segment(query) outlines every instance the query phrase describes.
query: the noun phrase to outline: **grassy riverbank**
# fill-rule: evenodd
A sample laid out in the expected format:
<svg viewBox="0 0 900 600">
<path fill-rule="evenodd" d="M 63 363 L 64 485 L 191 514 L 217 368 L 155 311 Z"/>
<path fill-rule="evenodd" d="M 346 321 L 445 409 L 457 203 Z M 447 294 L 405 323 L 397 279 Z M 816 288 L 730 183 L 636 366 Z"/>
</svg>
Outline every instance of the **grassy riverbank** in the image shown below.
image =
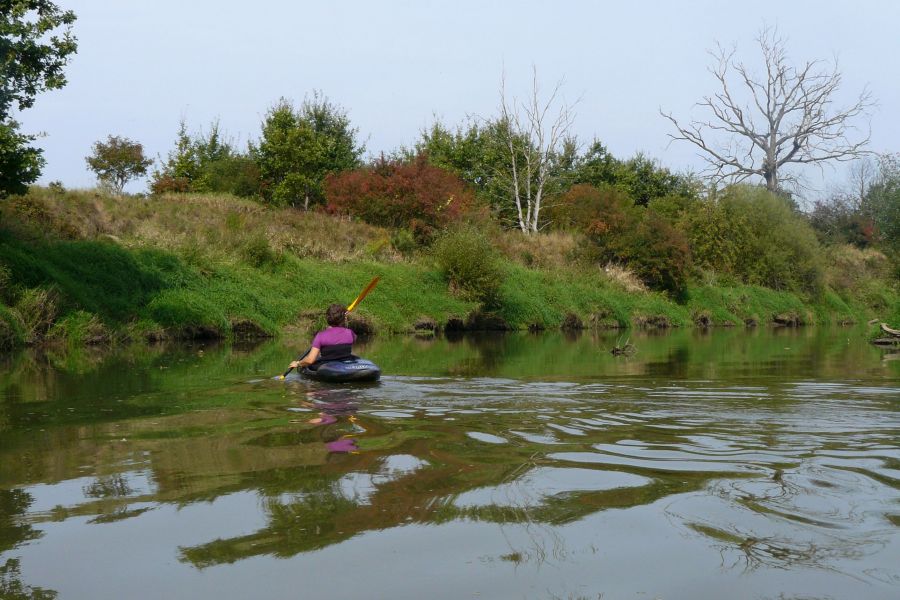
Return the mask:
<svg viewBox="0 0 900 600">
<path fill-rule="evenodd" d="M 574 260 L 580 242 L 572 236 L 554 234 L 527 241 L 519 233 L 491 230 L 488 236 L 499 256 L 497 295 L 488 311 L 470 294 L 463 294 L 445 278 L 429 251 L 411 247 L 400 232 L 292 209 L 276 209 L 226 196 L 174 195 L 146 198 L 119 198 L 93 192 L 63 192 L 35 189 L 28 195 L 3 202 L 0 224 L 0 348 L 57 340 L 82 343 L 185 337 L 234 337 L 284 334 L 306 336 L 310 328 L 320 325 L 322 308 L 333 301 L 349 302 L 374 274 L 383 281 L 358 312 L 365 325 L 377 332 L 403 332 L 436 327 L 542 329 L 601 327 L 720 325 L 859 322 L 872 318 L 900 319 L 898 292 L 883 281 L 868 277 L 828 287 L 816 298 L 700 276 L 677 301 L 661 293 L 646 291 L 623 271 Z"/>
</svg>

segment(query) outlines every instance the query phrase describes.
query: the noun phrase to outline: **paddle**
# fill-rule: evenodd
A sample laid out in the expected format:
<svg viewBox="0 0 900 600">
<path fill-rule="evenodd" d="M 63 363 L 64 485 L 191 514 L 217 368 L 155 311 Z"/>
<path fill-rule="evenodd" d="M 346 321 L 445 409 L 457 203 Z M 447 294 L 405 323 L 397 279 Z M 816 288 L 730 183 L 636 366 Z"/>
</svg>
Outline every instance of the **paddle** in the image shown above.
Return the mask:
<svg viewBox="0 0 900 600">
<path fill-rule="evenodd" d="M 375 276 L 351 304 L 346 309 L 347 313 L 352 312 L 358 305 L 374 288 L 380 280 L 380 276 Z M 284 380 L 291 371 L 292 371 L 294 367 L 290 367 L 280 378 Z M 309 350 L 308 350 L 304 357 L 308 354 Z"/>
</svg>

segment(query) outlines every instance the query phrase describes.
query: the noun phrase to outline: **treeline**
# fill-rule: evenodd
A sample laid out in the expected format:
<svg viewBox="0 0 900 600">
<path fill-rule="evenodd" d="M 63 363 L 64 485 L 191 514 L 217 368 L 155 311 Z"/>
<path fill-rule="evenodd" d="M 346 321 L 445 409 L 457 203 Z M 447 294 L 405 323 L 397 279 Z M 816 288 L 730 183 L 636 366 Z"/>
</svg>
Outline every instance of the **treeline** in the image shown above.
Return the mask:
<svg viewBox="0 0 900 600">
<path fill-rule="evenodd" d="M 675 173 L 642 154 L 625 160 L 614 156 L 597 140 L 583 147 L 571 136 L 545 154 L 540 173 L 525 173 L 533 142 L 517 134 L 502 117 L 450 126 L 438 120 L 411 145 L 364 161 L 365 149 L 345 110 L 318 93 L 297 106 L 282 99 L 266 113 L 258 139 L 241 150 L 214 121 L 206 131 L 191 132 L 182 121 L 172 149 L 151 176 L 151 193 L 227 193 L 276 206 L 321 211 L 396 230 L 391 242 L 406 255 L 431 246 L 436 238 L 464 226 L 489 235 L 490 227 L 517 228 L 516 193 L 534 192 L 536 179 L 541 176 L 541 205 L 530 198 L 539 232 L 565 232 L 579 239 L 567 258 L 574 263 L 624 266 L 649 287 L 682 298 L 690 281 L 718 280 L 759 285 L 815 297 L 829 287 L 851 284 L 829 274 L 826 265 L 841 264 L 855 272 L 889 281 L 896 280 L 900 250 L 900 167 L 888 157 L 857 170 L 857 193 L 841 192 L 815 204 L 811 212 L 803 213 L 788 194 L 772 194 L 761 186 L 737 185 L 711 189 L 692 174 Z M 526 236 L 534 246 L 542 244 L 541 234 Z M 471 240 L 471 231 L 457 237 Z"/>
</svg>

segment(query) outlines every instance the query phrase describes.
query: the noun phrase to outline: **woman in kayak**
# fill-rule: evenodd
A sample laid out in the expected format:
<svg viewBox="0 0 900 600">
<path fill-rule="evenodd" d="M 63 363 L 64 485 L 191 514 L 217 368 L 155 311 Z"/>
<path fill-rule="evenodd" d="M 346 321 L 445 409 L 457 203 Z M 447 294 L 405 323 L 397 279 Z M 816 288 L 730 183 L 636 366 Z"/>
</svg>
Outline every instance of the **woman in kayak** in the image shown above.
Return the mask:
<svg viewBox="0 0 900 600">
<path fill-rule="evenodd" d="M 312 342 L 310 350 L 301 358 L 290 363 L 290 367 L 301 369 L 310 367 L 314 370 L 320 364 L 324 362 L 352 358 L 352 345 L 356 339 L 355 333 L 346 326 L 347 309 L 341 304 L 331 304 L 326 311 L 326 320 L 328 327 L 324 330 L 317 333 Z"/>
</svg>

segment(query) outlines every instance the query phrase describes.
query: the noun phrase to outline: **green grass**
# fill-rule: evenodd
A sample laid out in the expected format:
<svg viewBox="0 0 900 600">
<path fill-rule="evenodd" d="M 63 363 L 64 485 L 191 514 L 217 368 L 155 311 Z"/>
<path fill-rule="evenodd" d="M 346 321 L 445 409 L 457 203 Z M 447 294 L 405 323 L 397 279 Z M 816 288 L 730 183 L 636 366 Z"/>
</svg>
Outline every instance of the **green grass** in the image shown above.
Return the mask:
<svg viewBox="0 0 900 600">
<path fill-rule="evenodd" d="M 476 305 L 451 297 L 440 275 L 416 264 L 364 262 L 332 263 L 287 256 L 277 264 L 255 267 L 242 263 L 189 261 L 175 253 L 152 249 L 128 249 L 108 241 L 25 241 L 3 233 L 0 249 L 0 261 L 7 266 L 20 289 L 55 289 L 61 298 L 62 315 L 80 315 L 77 321 L 82 324 L 97 314 L 103 322 L 120 329 L 129 324 L 141 330 L 166 329 L 174 333 L 200 327 L 227 337 L 234 321 L 250 321 L 272 336 L 306 312 L 319 312 L 331 302 L 350 302 L 375 274 L 383 278 L 378 290 L 369 296 L 359 312 L 382 331 L 407 331 L 423 315 L 444 323 L 451 316 L 465 317 Z M 4 307 L 0 315 L 10 338 L 16 341 L 21 337 L 9 307 Z M 58 333 L 84 331 L 73 320 L 63 320 Z"/>
<path fill-rule="evenodd" d="M 230 337 L 235 323 L 252 324 L 256 331 L 273 336 L 322 324 L 321 313 L 330 302 L 349 303 L 375 274 L 381 276 L 380 286 L 366 299 L 357 313 L 380 332 L 407 332 L 423 317 L 442 325 L 452 318 L 465 319 L 479 308 L 476 294 L 455 295 L 436 263 L 425 255 L 404 259 L 390 247 L 391 232 L 310 213 L 272 209 L 225 196 L 160 197 L 138 202 L 79 192 L 62 195 L 40 191 L 0 206 L 4 229 L 0 233 L 0 350 L 38 339 L 63 339 L 75 344 L 108 339 L 133 339 L 206 335 Z M 493 309 L 510 327 L 555 329 L 573 315 L 587 327 L 686 326 L 702 320 L 717 325 L 767 324 L 780 315 L 793 315 L 810 324 L 869 320 L 873 315 L 900 327 L 900 297 L 890 283 L 870 276 L 837 292 L 827 288 L 818 299 L 731 281 L 692 285 L 680 303 L 661 293 L 627 291 L 598 269 L 564 263 L 534 269 L 508 259 L 501 260 Z M 41 230 L 44 221 L 58 224 Z"/>
<path fill-rule="evenodd" d="M 628 327 L 634 324 L 634 320 L 646 317 L 662 316 L 672 325 L 678 326 L 688 323 L 686 310 L 661 294 L 651 293 L 630 294 L 608 283 L 599 274 L 592 274 L 579 269 L 546 271 L 538 271 L 515 265 L 509 265 L 504 283 L 501 288 L 501 302 L 500 315 L 515 328 L 534 326 L 549 328 L 559 328 L 568 313 L 576 314 L 585 324 L 595 323 L 600 326 Z"/>
</svg>

